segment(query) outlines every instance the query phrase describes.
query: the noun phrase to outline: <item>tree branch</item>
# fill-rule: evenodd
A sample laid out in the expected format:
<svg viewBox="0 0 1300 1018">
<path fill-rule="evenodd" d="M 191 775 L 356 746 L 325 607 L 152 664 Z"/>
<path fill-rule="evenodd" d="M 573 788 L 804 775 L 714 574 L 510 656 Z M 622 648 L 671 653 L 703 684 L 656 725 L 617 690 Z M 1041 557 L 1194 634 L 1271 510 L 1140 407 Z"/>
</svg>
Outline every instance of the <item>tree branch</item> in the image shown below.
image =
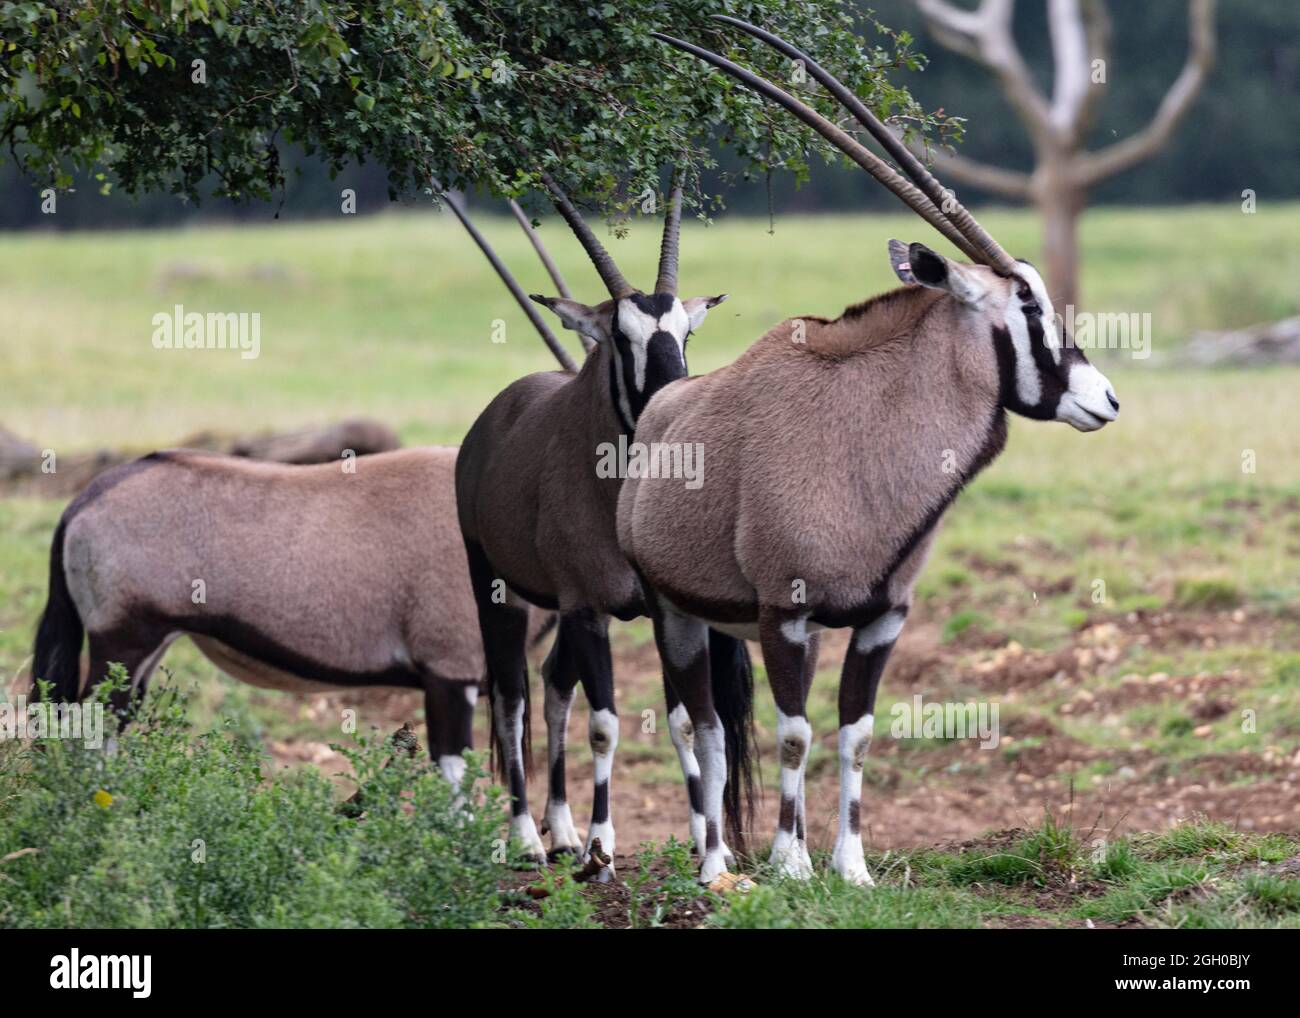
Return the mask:
<svg viewBox="0 0 1300 1018">
<path fill-rule="evenodd" d="M 1090 62 L 1098 60 L 1108 63 L 1110 55 L 1111 24 L 1105 0 L 1083 0 L 1083 12 L 1087 50 Z M 1097 105 L 1105 90 L 1092 81 L 1089 66 L 1089 84 L 1078 118 L 1076 140 L 1080 144 L 1086 140 L 1087 134 L 1093 122 Z"/>
<path fill-rule="evenodd" d="M 1015 200 L 1028 200 L 1031 194 L 1031 181 L 1027 174 L 983 163 L 955 154 L 940 150 L 925 151 L 916 146 L 909 146 L 916 155 L 924 160 L 933 155 L 934 173 L 941 181 L 949 179 Z"/>
<path fill-rule="evenodd" d="M 1216 42 L 1214 19 L 1214 0 L 1189 0 L 1189 50 L 1187 60 L 1180 74 L 1162 100 L 1151 122 L 1142 130 L 1128 138 L 1080 158 L 1075 173 L 1077 183 L 1087 188 L 1152 156 L 1162 148 L 1199 93 L 1214 63 Z"/>
<path fill-rule="evenodd" d="M 966 11 L 953 6 L 948 0 L 915 0 L 918 9 L 926 21 L 928 28 L 941 45 L 977 61 L 993 72 L 1009 102 L 1029 131 L 1036 144 L 1042 146 L 1051 130 L 1048 103 L 1034 85 L 1014 41 L 1012 30 L 1013 0 L 983 0 L 976 11 Z"/>
<path fill-rule="evenodd" d="M 1078 0 L 1049 0 L 1048 11 L 1049 29 L 1053 55 L 1054 78 L 1052 99 L 1049 117 L 1052 128 L 1061 140 L 1069 142 L 1077 138 L 1079 123 L 1088 92 L 1092 87 L 1089 71 L 1088 41 Z"/>
</svg>

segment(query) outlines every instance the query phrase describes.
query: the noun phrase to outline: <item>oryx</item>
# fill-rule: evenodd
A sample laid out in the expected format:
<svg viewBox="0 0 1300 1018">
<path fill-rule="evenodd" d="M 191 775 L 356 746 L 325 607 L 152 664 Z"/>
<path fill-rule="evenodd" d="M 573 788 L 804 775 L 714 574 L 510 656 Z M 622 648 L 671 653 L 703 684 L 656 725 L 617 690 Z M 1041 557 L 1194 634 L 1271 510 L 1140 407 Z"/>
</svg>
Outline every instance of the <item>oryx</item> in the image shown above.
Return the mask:
<svg viewBox="0 0 1300 1018">
<path fill-rule="evenodd" d="M 111 661 L 125 665 L 133 688 L 113 693 L 112 705 L 125 719 L 171 642 L 184 634 L 225 673 L 258 686 L 295 691 L 383 685 L 424 689 L 430 752 L 448 778 L 460 780 L 484 667 L 481 641 L 454 501 L 455 448 L 425 446 L 310 466 L 288 465 L 186 450 L 160 451 L 102 473 L 66 507 L 51 545 L 49 595 L 35 641 L 32 678 L 50 681 L 56 698 L 74 701 L 104 679 Z M 563 364 L 573 363 L 460 206 L 445 197 Z M 533 611 L 527 621 L 530 645 L 555 621 L 545 611 Z M 88 638 L 90 665 L 84 686 L 80 662 L 83 638 Z"/>
<path fill-rule="evenodd" d="M 639 417 L 640 442 L 701 443 L 710 468 L 698 491 L 646 478 L 629 480 L 621 490 L 618 517 L 620 545 L 654 592 L 650 602 L 665 669 L 695 726 L 696 741 L 720 744 L 706 626 L 760 641 L 777 709 L 782 801 L 772 860 L 789 875 L 810 874 L 803 813 L 804 770 L 812 734 L 804 708 L 823 627 L 852 629 L 839 689 L 840 806 L 833 867 L 849 881 L 870 884 L 859 831 L 863 761 L 872 735 L 874 703 L 883 668 L 907 615 L 915 582 L 944 512 L 963 486 L 1001 452 L 1007 435 L 1006 411 L 1094 431 L 1116 418 L 1120 405 L 1108 380 L 1060 333 L 1043 279 L 1030 264 L 1012 258 L 846 88 L 798 48 L 746 23 L 719 16 L 801 62 L 891 154 L 916 183 L 914 187 L 836 126 L 785 92 L 720 56 L 668 36 L 657 37 L 700 57 L 790 110 L 874 174 L 976 263 L 953 262 L 920 244 L 889 243 L 891 264 L 904 287 L 847 308 L 838 318 L 795 318 L 773 328 L 730 366 L 664 387 Z M 725 865 L 718 837 L 725 774 L 716 754 L 702 753 L 708 843 L 700 879 L 711 882 Z"/>
<path fill-rule="evenodd" d="M 559 613 L 556 641 L 543 668 L 550 788 L 544 818 L 555 853 L 583 851 L 566 798 L 564 757 L 567 724 L 576 684 L 581 681 L 590 706 L 589 738 L 595 761 L 595 787 L 586 850 L 597 837 L 608 854 L 616 848 L 608 798 L 613 755 L 619 736 L 608 631 L 610 616 L 628 620 L 645 613 L 640 583 L 619 549 L 614 527 L 620 476 L 600 476 L 601 450 L 633 435 L 641 411 L 659 389 L 686 374 L 686 340 L 726 295 L 678 299 L 677 280 L 682 187 L 676 174 L 667 207 L 657 282 L 648 294 L 632 287 L 553 177 L 542 175 L 556 207 L 582 243 L 611 296 L 593 307 L 565 298 L 533 297 L 595 345 L 577 376 L 545 372 L 519 379 L 497 396 L 478 418 L 463 443 L 457 466 L 457 499 L 486 653 L 494 732 L 512 799 L 512 832 L 525 855 L 541 861 L 546 854 L 528 807 L 525 778 L 528 684 L 524 653 L 527 606 L 537 605 Z M 748 653 L 742 642 L 714 633 L 712 659 L 724 689 L 733 695 L 720 708 L 736 768 L 743 772 L 749 758 L 747 735 L 751 701 Z M 703 845 L 703 811 L 693 733 L 685 712 L 668 689 L 669 729 L 687 780 L 692 836 Z M 730 813 L 738 816 L 746 775 L 737 773 Z"/>
</svg>

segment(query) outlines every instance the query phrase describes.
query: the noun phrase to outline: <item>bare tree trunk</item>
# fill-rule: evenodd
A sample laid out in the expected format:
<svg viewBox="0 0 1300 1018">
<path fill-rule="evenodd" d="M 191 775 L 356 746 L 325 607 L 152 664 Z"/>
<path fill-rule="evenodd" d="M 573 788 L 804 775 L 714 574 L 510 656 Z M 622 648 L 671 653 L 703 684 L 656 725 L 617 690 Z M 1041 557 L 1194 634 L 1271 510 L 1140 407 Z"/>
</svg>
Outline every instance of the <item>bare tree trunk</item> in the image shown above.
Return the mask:
<svg viewBox="0 0 1300 1018">
<path fill-rule="evenodd" d="M 1079 276 L 1078 220 L 1086 202 L 1086 193 L 1074 184 L 1070 176 L 1073 154 L 1060 153 L 1042 158 L 1035 174 L 1032 188 L 1033 200 L 1041 215 L 1044 259 L 1044 273 L 1052 303 L 1057 311 L 1063 315 L 1068 305 L 1078 305 L 1080 295 Z"/>
<path fill-rule="evenodd" d="M 1215 0 L 1187 0 L 1189 44 L 1184 67 L 1159 104 L 1150 122 L 1135 134 L 1090 153 L 1083 146 L 1104 84 L 1111 27 L 1105 0 L 1048 0 L 1048 18 L 1054 63 L 1053 91 L 1050 100 L 1035 84 L 1020 53 L 1013 31 L 1015 0 L 981 0 L 975 9 L 945 0 L 914 0 L 934 38 L 944 47 L 977 61 L 992 73 L 1033 142 L 1037 160 L 1033 176 L 955 156 L 938 159 L 942 174 L 1014 200 L 1030 199 L 1042 215 L 1046 281 L 1055 306 L 1060 312 L 1079 299 L 1077 234 L 1079 218 L 1091 187 L 1161 151 L 1191 106 L 1213 66 L 1216 45 Z"/>
</svg>

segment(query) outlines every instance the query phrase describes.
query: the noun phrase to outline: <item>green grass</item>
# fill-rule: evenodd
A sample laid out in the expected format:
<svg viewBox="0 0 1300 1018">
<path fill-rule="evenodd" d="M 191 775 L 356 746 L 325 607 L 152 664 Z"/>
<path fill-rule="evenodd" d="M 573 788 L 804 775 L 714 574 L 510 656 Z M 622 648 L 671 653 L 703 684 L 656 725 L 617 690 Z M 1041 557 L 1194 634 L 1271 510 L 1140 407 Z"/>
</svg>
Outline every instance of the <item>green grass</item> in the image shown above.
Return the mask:
<svg viewBox="0 0 1300 1018">
<path fill-rule="evenodd" d="M 961 849 L 875 854 L 867 857 L 878 886 L 870 890 L 852 887 L 823 870 L 807 883 L 778 879 L 760 870 L 757 888 L 747 896 L 731 895 L 719 902 L 707 925 L 728 928 L 937 928 L 1023 925 L 1053 927 L 1113 924 L 1158 927 L 1300 927 L 1300 882 L 1292 868 L 1278 868 L 1278 864 L 1298 857 L 1300 842 L 1289 837 L 1248 835 L 1202 819 L 1186 823 L 1161 836 L 1133 836 L 1101 847 L 1084 842 L 1084 833 L 1062 825 L 1048 815 L 1037 829 L 989 838 Z"/>
<path fill-rule="evenodd" d="M 472 416 L 506 380 L 549 364 L 549 355 L 463 231 L 446 217 L 397 215 L 312 224 L 68 235 L 10 235 L 0 238 L 0 316 L 7 325 L 0 365 L 6 384 L 5 425 L 46 447 L 156 446 L 205 428 L 240 430 L 366 412 L 385 417 L 409 440 L 459 441 Z M 1197 329 L 1247 324 L 1300 310 L 1300 253 L 1290 241 L 1300 227 L 1300 205 L 1246 217 L 1233 209 L 1095 210 L 1083 217 L 1084 304 L 1090 308 L 1152 313 L 1155 362 Z M 685 292 L 732 294 L 691 343 L 692 368 L 704 372 L 731 360 L 767 327 L 792 314 L 835 314 L 846 305 L 894 285 L 884 245 L 892 235 L 940 243 L 914 217 L 873 213 L 868 216 L 781 219 L 772 235 L 763 221 L 739 219 L 685 228 L 681 274 Z M 1087 440 L 1089 452 L 1121 465 L 1120 477 L 1139 473 L 1131 454 L 1157 437 L 1168 451 L 1194 452 L 1199 477 L 1202 455 L 1221 448 L 1236 465 L 1242 449 L 1213 439 L 1242 396 L 1257 398 L 1261 423 L 1270 410 L 1288 410 L 1286 381 L 1246 376 L 1223 382 L 1224 404 L 1197 374 L 1150 380 L 1132 369 L 1152 363 L 1113 359 L 1126 425 Z M 262 314 L 262 356 L 250 362 L 224 352 L 157 351 L 150 345 L 151 316 L 180 302 L 191 310 L 247 310 Z M 514 223 L 484 216 L 483 229 L 530 293 L 551 287 Z M 611 246 L 630 279 L 649 281 L 657 254 L 657 225 L 641 224 Z M 578 297 L 599 297 L 593 274 L 565 230 L 549 219 L 542 231 Z M 1040 257 L 1036 222 L 1027 212 L 995 211 L 982 218 L 1009 249 L 1031 260 Z M 1287 443 L 1258 441 L 1260 477 L 1285 469 Z M 1079 451 L 1078 440 L 1057 427 L 1049 449 Z M 506 343 L 492 343 L 493 322 L 506 322 Z"/>
</svg>

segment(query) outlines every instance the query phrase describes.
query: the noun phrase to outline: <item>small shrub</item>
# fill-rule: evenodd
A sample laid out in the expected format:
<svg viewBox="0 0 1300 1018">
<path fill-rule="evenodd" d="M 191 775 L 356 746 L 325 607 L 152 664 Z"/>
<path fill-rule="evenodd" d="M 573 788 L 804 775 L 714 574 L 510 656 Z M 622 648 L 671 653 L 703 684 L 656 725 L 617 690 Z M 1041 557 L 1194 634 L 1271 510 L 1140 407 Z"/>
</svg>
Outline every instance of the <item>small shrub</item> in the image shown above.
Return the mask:
<svg viewBox="0 0 1300 1018">
<path fill-rule="evenodd" d="M 1 805 L 0 857 L 27 847 L 37 850 L 5 864 L 0 927 L 215 927 L 400 926 L 461 927 L 491 922 L 498 906 L 493 846 L 504 822 L 499 793 L 468 793 L 464 812 L 453 789 L 425 760 L 389 759 L 390 748 L 364 740 L 347 752 L 368 795 L 363 819 L 350 821 L 337 810 L 332 783 L 312 769 L 263 778 L 259 752 L 224 727 L 209 734 L 195 734 L 185 720 L 186 696 L 171 691 L 150 699 L 135 722 L 118 736 L 118 751 L 110 755 L 73 741 L 49 740 L 6 751 L 0 762 L 11 782 Z M 475 760 L 470 775 L 483 773 Z"/>
<path fill-rule="evenodd" d="M 582 891 L 582 886 L 572 879 L 574 872 L 582 865 L 574 858 L 569 869 L 557 863 L 541 873 L 540 885 L 548 892 L 539 901 L 539 913 L 517 909 L 506 916 L 508 923 L 527 929 L 594 929 L 601 928 L 595 917 L 594 908 Z"/>
</svg>

